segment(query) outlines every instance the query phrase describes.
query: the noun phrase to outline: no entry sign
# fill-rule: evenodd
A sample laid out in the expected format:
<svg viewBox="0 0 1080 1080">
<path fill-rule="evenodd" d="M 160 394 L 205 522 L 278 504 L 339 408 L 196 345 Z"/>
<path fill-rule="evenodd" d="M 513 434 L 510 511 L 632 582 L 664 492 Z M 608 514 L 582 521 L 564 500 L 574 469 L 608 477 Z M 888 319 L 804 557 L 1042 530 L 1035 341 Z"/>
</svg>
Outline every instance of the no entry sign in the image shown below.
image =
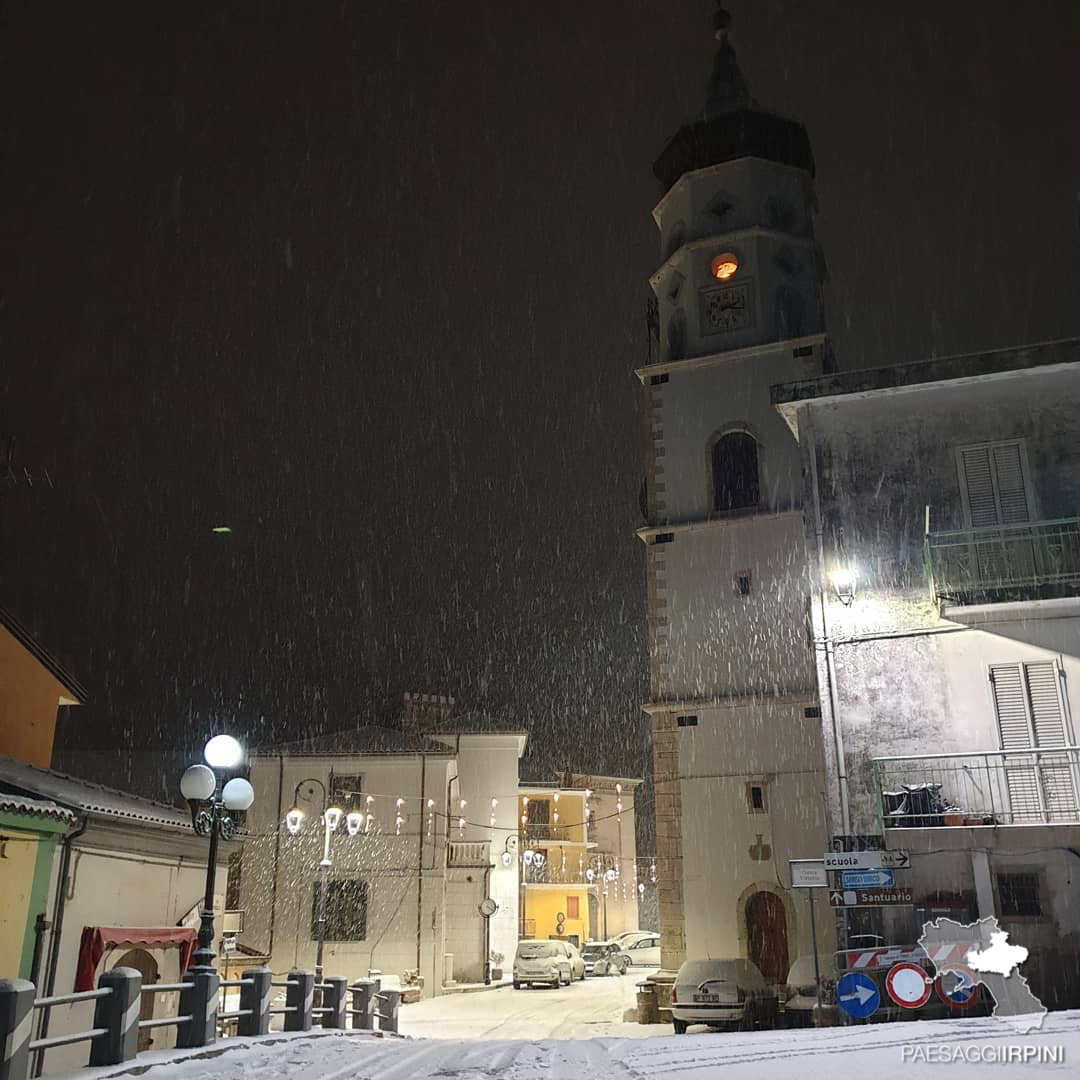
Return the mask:
<svg viewBox="0 0 1080 1080">
<path fill-rule="evenodd" d="M 903 962 L 894 965 L 888 972 L 885 979 L 885 988 L 890 998 L 899 1006 L 909 1009 L 917 1009 L 924 1005 L 930 998 L 932 991 L 932 981 L 921 967 L 913 963 Z"/>
<path fill-rule="evenodd" d="M 978 984 L 973 973 L 965 967 L 955 965 L 935 979 L 935 989 L 938 996 L 944 1003 L 954 1008 L 963 1009 L 970 1008 L 978 999 Z"/>
</svg>

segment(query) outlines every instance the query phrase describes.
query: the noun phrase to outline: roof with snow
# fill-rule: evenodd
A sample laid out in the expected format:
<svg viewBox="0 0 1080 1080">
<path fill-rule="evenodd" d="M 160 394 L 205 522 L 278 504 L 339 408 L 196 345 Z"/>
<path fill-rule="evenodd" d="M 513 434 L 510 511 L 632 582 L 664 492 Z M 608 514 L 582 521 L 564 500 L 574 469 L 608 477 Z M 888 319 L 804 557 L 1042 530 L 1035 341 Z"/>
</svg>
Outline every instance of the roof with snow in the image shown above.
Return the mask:
<svg viewBox="0 0 1080 1080">
<path fill-rule="evenodd" d="M 61 808 L 88 816 L 131 820 L 153 825 L 190 830 L 191 822 L 189 814 L 175 807 L 139 797 L 130 793 L 87 782 L 65 774 L 41 768 L 4 756 L 0 757 L 0 797 L 20 796 L 51 801 Z"/>
<path fill-rule="evenodd" d="M 54 802 L 0 792 L 0 811 L 29 816 L 44 817 L 72 824 L 76 823 L 77 817 L 72 811 L 60 806 Z"/>
</svg>

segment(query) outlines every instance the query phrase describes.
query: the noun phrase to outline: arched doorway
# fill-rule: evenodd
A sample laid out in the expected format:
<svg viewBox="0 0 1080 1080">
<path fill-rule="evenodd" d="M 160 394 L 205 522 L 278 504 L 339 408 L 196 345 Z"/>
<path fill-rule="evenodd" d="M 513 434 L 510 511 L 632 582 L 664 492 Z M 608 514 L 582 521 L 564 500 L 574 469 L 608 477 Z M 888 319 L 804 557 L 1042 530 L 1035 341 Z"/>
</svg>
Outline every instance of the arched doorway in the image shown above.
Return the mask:
<svg viewBox="0 0 1080 1080">
<path fill-rule="evenodd" d="M 156 960 L 144 949 L 134 949 L 123 954 L 113 966 L 134 968 L 141 973 L 143 985 L 150 985 L 159 982 L 159 969 Z M 154 1019 L 155 1005 L 158 995 L 152 994 L 142 994 L 140 1005 L 140 1020 Z M 140 1029 L 138 1035 L 138 1053 L 150 1049 L 153 1043 L 153 1029 Z"/>
<path fill-rule="evenodd" d="M 788 950 L 786 914 L 783 899 L 773 892 L 760 891 L 753 894 L 747 902 L 745 910 L 748 956 L 768 982 L 783 983 L 786 979 L 790 968 Z"/>
</svg>

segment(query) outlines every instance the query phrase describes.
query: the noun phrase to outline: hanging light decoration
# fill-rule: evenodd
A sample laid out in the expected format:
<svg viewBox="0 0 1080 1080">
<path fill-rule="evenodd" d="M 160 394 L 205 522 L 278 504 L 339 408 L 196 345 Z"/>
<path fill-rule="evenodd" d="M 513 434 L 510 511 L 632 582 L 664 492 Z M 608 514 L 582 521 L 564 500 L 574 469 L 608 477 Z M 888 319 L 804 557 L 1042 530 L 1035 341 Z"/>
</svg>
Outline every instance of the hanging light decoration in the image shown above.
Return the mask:
<svg viewBox="0 0 1080 1080">
<path fill-rule="evenodd" d="M 366 806 L 366 812 L 364 830 L 366 834 L 370 831 L 373 820 L 373 812 L 374 796 L 368 795 L 365 800 Z"/>
<path fill-rule="evenodd" d="M 655 860 L 651 863 L 650 872 L 650 883 L 655 884 L 657 879 L 656 876 L 656 866 Z"/>
<path fill-rule="evenodd" d="M 427 801 L 428 816 L 427 823 L 427 832 L 429 839 L 433 834 L 434 812 L 434 807 L 435 803 L 434 799 L 429 798 Z"/>
<path fill-rule="evenodd" d="M 496 824 L 496 815 L 495 813 L 498 802 L 497 798 L 491 798 L 491 804 L 490 827 L 494 828 Z"/>
<path fill-rule="evenodd" d="M 461 813 L 458 821 L 459 835 L 463 835 L 466 822 L 464 816 L 464 812 L 467 802 L 465 799 L 460 799 L 459 808 Z"/>
</svg>

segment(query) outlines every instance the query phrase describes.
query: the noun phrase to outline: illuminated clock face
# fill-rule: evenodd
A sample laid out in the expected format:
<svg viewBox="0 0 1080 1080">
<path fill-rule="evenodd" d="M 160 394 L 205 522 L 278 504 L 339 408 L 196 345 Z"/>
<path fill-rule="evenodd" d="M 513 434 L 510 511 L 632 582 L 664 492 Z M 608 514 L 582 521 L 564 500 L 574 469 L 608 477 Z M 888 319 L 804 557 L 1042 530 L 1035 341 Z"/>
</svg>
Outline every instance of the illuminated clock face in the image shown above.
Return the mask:
<svg viewBox="0 0 1080 1080">
<path fill-rule="evenodd" d="M 749 281 L 733 284 L 701 290 L 701 314 L 703 333 L 707 335 L 733 332 L 753 325 L 752 298 Z"/>
</svg>

